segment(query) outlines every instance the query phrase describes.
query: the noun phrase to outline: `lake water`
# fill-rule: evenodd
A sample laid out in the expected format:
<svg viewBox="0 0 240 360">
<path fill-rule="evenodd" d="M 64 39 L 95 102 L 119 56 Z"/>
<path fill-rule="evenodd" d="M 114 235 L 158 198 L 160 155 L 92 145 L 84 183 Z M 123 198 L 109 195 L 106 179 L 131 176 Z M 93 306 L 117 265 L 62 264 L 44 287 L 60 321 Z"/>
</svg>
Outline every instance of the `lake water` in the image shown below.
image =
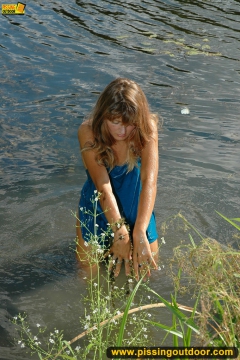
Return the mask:
<svg viewBox="0 0 240 360">
<path fill-rule="evenodd" d="M 238 247 L 239 238 L 233 236 L 235 231 L 216 214 L 215 209 L 229 217 L 239 217 L 240 151 L 239 101 L 240 97 L 240 43 L 239 0 L 200 0 L 90 1 L 29 0 L 23 16 L 1 16 L 0 59 L 1 78 L 0 83 L 0 222 L 1 226 L 0 245 L 0 360 L 30 359 L 14 342 L 14 327 L 9 320 L 15 315 L 25 311 L 31 324 L 41 323 L 52 329 L 63 329 L 67 340 L 81 332 L 79 317 L 83 311 L 80 294 L 84 292 L 85 286 L 77 269 L 74 251 L 75 219 L 72 213 L 76 211 L 80 191 L 86 177 L 80 157 L 76 130 L 94 105 L 98 95 L 109 82 L 119 76 L 128 77 L 138 82 L 146 93 L 152 110 L 162 116 L 164 123 L 159 135 L 160 166 L 155 210 L 160 238 L 162 222 L 180 211 L 199 230 L 225 244 L 229 242 Z M 173 249 L 184 238 L 175 225 L 165 236 L 166 245 L 161 248 L 161 263 L 167 267 Z M 172 290 L 165 272 L 153 275 L 152 285 L 162 296 L 168 296 Z M 191 111 L 188 115 L 180 114 L 185 106 Z"/>
</svg>

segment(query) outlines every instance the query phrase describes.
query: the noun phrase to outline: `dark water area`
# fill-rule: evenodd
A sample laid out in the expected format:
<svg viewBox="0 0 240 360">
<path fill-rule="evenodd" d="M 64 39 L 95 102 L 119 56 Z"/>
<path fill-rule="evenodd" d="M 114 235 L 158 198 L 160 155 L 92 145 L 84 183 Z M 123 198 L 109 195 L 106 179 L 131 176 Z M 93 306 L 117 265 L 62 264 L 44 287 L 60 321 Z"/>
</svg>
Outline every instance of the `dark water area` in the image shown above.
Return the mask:
<svg viewBox="0 0 240 360">
<path fill-rule="evenodd" d="M 239 103 L 240 97 L 240 1 L 234 0 L 189 1 L 185 0 L 155 1 L 41 1 L 26 1 L 25 16 L 1 16 L 0 21 L 0 198 L 0 360 L 30 359 L 25 352 L 16 345 L 14 327 L 9 320 L 20 312 L 26 312 L 33 327 L 37 322 L 52 328 L 63 329 L 67 340 L 81 332 L 79 317 L 83 311 L 80 295 L 86 287 L 77 269 L 74 251 L 75 219 L 73 214 L 76 210 L 80 191 L 86 177 L 79 153 L 77 130 L 83 119 L 87 117 L 99 94 L 110 81 L 119 76 L 128 77 L 138 82 L 146 93 L 152 110 L 163 118 L 163 126 L 159 133 L 160 166 L 155 210 L 160 238 L 162 223 L 180 211 L 200 231 L 224 244 L 230 243 L 236 248 L 239 243 L 235 231 L 216 214 L 215 209 L 229 217 L 239 217 L 240 151 Z M 167 267 L 173 248 L 179 244 L 183 236 L 175 227 L 165 234 L 166 245 L 161 248 L 161 262 Z M 164 272 L 153 275 L 152 284 L 164 297 L 173 291 Z M 181 110 L 187 106 L 190 114 L 182 114 Z"/>
</svg>

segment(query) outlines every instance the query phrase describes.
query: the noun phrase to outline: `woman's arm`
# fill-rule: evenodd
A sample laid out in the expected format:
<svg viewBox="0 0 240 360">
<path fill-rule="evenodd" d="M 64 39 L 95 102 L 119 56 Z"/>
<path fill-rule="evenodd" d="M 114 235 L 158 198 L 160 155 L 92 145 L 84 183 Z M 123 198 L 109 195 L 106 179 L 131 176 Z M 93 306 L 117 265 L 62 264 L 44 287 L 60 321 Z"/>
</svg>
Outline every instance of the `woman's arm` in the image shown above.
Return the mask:
<svg viewBox="0 0 240 360">
<path fill-rule="evenodd" d="M 81 153 L 84 163 L 95 186 L 97 191 L 101 193 L 100 202 L 103 211 L 105 211 L 105 215 L 109 223 L 112 224 L 118 221 L 121 217 L 120 211 L 119 211 L 116 199 L 113 193 L 108 173 L 105 167 L 97 163 L 95 150 L 85 150 Z M 131 248 L 129 235 L 125 225 L 122 225 L 119 230 L 113 225 L 114 239 L 111 249 L 111 253 L 113 254 L 113 259 L 118 259 L 118 260 L 115 272 L 115 276 L 117 276 L 121 268 L 121 261 L 130 259 L 131 255 Z M 93 143 L 94 140 L 91 128 L 88 121 L 85 121 L 79 128 L 78 133 L 78 137 L 81 149 L 88 143 Z M 125 264 L 126 275 L 129 275 L 130 271 L 129 260 Z M 119 240 L 119 235 L 124 235 L 123 239 Z"/>
<path fill-rule="evenodd" d="M 137 280 L 138 278 L 138 274 L 139 266 L 146 271 L 150 263 L 152 267 L 158 268 L 153 258 L 148 240 L 146 234 L 146 232 L 154 206 L 156 196 L 157 188 L 158 166 L 158 132 L 156 123 L 152 121 L 152 129 L 153 127 L 151 138 L 142 151 L 141 162 L 141 174 L 142 188 L 139 201 L 137 217 L 134 228 L 133 235 L 133 242 L 134 246 L 133 251 L 133 255 L 134 269 Z M 147 274 L 150 274 L 149 269 Z"/>
</svg>

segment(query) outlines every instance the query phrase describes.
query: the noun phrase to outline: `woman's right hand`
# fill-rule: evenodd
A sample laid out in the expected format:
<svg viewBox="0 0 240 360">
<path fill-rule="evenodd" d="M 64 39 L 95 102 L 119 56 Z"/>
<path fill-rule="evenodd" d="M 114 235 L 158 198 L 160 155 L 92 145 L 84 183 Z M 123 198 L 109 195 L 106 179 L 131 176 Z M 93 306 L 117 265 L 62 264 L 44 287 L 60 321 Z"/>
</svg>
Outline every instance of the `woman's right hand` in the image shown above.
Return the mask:
<svg viewBox="0 0 240 360">
<path fill-rule="evenodd" d="M 109 270 L 113 269 L 114 261 L 116 266 L 115 265 L 114 276 L 116 277 L 119 275 L 121 268 L 123 260 L 125 265 L 125 270 L 126 276 L 130 275 L 131 272 L 130 261 L 132 259 L 131 248 L 131 244 L 130 237 L 125 225 L 124 225 L 120 227 L 122 228 L 117 229 L 114 233 L 114 240 L 112 245 L 110 249 L 110 253 L 112 254 L 112 257 Z"/>
</svg>

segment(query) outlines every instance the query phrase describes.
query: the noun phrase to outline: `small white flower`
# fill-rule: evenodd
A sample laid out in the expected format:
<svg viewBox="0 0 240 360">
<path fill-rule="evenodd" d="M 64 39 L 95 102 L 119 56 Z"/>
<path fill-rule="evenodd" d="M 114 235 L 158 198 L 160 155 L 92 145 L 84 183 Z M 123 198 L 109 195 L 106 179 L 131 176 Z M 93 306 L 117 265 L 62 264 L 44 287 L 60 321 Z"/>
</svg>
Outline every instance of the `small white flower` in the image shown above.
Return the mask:
<svg viewBox="0 0 240 360">
<path fill-rule="evenodd" d="M 151 297 L 150 295 L 147 296 L 149 300 Z"/>
<path fill-rule="evenodd" d="M 114 237 L 114 233 L 111 233 L 111 237 Z"/>
<path fill-rule="evenodd" d="M 94 190 L 95 195 L 98 191 L 96 190 Z"/>
<path fill-rule="evenodd" d="M 131 332 L 128 332 L 127 335 L 130 336 L 131 336 Z"/>
<path fill-rule="evenodd" d="M 86 318 L 89 322 L 90 320 L 90 315 L 86 315 Z"/>
<path fill-rule="evenodd" d="M 58 334 L 59 332 L 59 330 L 55 330 L 55 333 Z"/>
<path fill-rule="evenodd" d="M 76 346 L 75 349 L 77 351 L 79 351 L 81 347 L 80 346 Z"/>
<path fill-rule="evenodd" d="M 37 336 L 34 336 L 33 340 L 37 341 L 38 340 Z"/>
<path fill-rule="evenodd" d="M 115 291 L 117 289 L 119 288 L 116 286 L 114 286 Z"/>
<path fill-rule="evenodd" d="M 106 296 L 106 300 L 110 300 L 110 296 Z"/>
<path fill-rule="evenodd" d="M 94 309 L 93 311 L 93 315 L 94 314 L 98 312 L 98 309 Z"/>
<path fill-rule="evenodd" d="M 82 279 L 86 280 L 88 278 L 86 276 Z"/>
<path fill-rule="evenodd" d="M 133 316 L 133 320 L 136 321 L 136 316 Z"/>
<path fill-rule="evenodd" d="M 101 254 L 105 251 L 103 249 L 97 249 L 97 253 Z"/>
<path fill-rule="evenodd" d="M 18 344 L 21 344 L 23 342 L 20 340 L 19 339 Z"/>
<path fill-rule="evenodd" d="M 159 272 L 161 269 L 161 267 L 159 265 L 158 268 Z"/>
<path fill-rule="evenodd" d="M 147 338 L 149 336 L 146 334 L 144 334 L 144 337 Z"/>
<path fill-rule="evenodd" d="M 110 226 L 110 223 L 107 223 L 107 226 Z"/>
<path fill-rule="evenodd" d="M 23 342 L 21 345 L 21 348 L 24 348 L 25 346 L 25 344 Z"/>
<path fill-rule="evenodd" d="M 99 285 L 96 283 L 93 284 L 95 288 L 96 287 Z"/>
<path fill-rule="evenodd" d="M 162 268 L 164 268 L 164 265 L 162 265 Z"/>
<path fill-rule="evenodd" d="M 161 238 L 163 244 L 166 244 L 164 237 Z"/>
<path fill-rule="evenodd" d="M 50 343 L 54 344 L 55 342 L 51 337 L 49 340 Z"/>
<path fill-rule="evenodd" d="M 92 329 L 95 330 L 97 330 L 97 326 L 95 324 Z"/>
<path fill-rule="evenodd" d="M 70 354 L 70 350 L 66 350 L 66 354 L 69 355 Z"/>
<path fill-rule="evenodd" d="M 42 326 L 38 323 L 35 325 L 38 327 Z"/>
<path fill-rule="evenodd" d="M 97 224 L 94 225 L 97 227 L 99 227 L 99 225 Z"/>
<path fill-rule="evenodd" d="M 84 246 L 88 247 L 88 242 L 85 241 L 84 244 Z"/>
<path fill-rule="evenodd" d="M 107 235 L 104 233 L 99 234 L 103 237 L 105 237 Z"/>
<path fill-rule="evenodd" d="M 85 330 L 89 328 L 89 325 L 87 324 L 85 324 L 84 328 Z"/>
<path fill-rule="evenodd" d="M 117 226 L 118 230 L 121 226 L 121 224 L 118 223 Z"/>
<path fill-rule="evenodd" d="M 94 200 L 96 203 L 98 201 L 98 197 L 97 196 Z"/>
<path fill-rule="evenodd" d="M 105 311 L 106 313 L 110 313 L 110 311 L 107 307 Z"/>
<path fill-rule="evenodd" d="M 15 315 L 13 319 L 16 320 L 19 318 L 16 316 Z"/>
<path fill-rule="evenodd" d="M 143 331 L 147 331 L 147 328 L 143 327 L 142 329 Z"/>
<path fill-rule="evenodd" d="M 122 312 L 118 310 L 117 313 L 117 315 L 120 315 L 121 313 Z"/>
<path fill-rule="evenodd" d="M 149 313 L 147 314 L 148 316 L 149 317 L 153 316 Z"/>
<path fill-rule="evenodd" d="M 131 279 L 128 279 L 128 282 L 131 283 L 133 282 L 133 279 L 129 278 Z"/>
<path fill-rule="evenodd" d="M 83 207 L 80 207 L 80 211 L 83 211 Z"/>
</svg>

